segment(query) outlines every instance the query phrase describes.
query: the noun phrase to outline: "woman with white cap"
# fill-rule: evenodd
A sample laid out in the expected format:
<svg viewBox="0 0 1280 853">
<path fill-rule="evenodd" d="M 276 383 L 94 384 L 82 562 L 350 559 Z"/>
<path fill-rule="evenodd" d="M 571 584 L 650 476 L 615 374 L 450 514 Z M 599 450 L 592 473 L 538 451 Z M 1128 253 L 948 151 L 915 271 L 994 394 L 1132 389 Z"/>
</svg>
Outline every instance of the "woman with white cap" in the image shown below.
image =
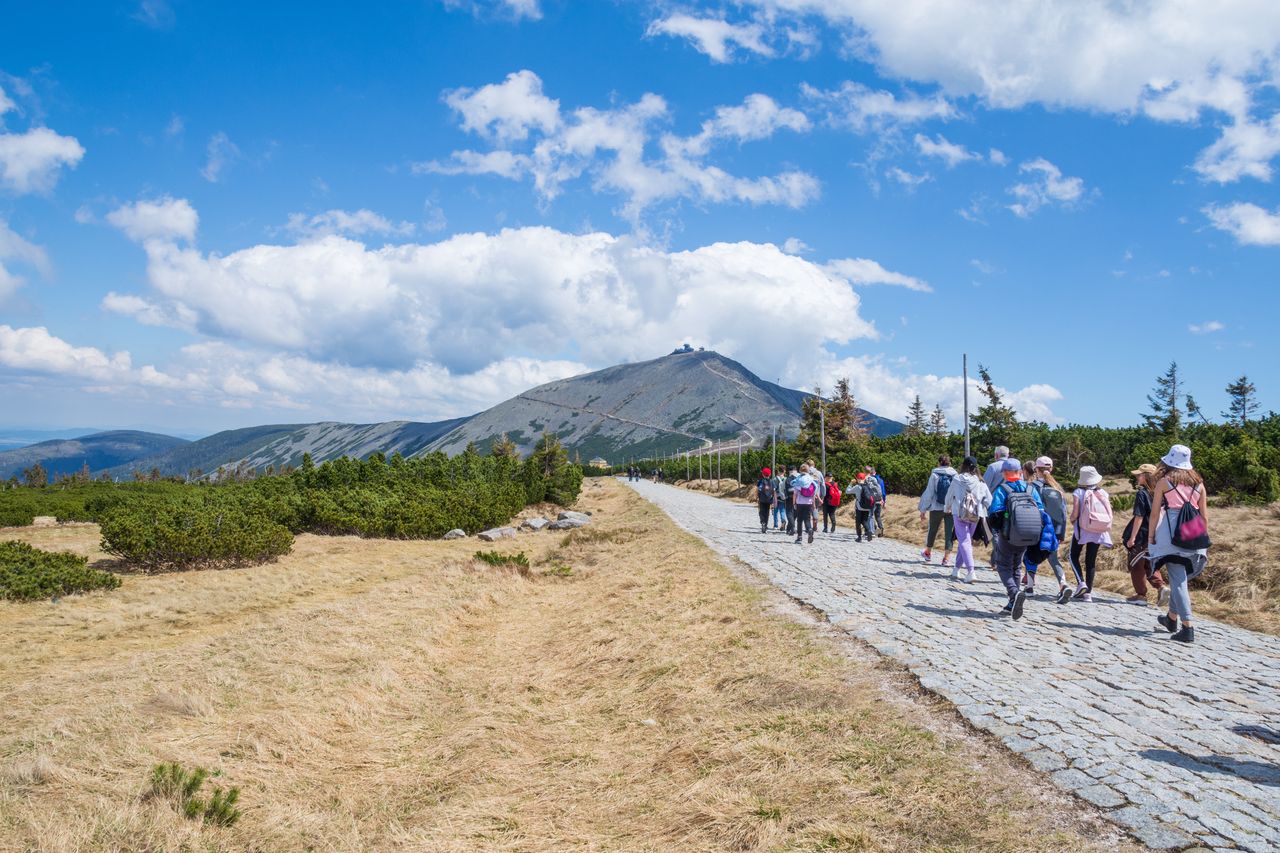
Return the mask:
<svg viewBox="0 0 1280 853">
<path fill-rule="evenodd" d="M 1054 527 L 1055 536 L 1061 541 L 1066 535 L 1067 517 L 1063 490 L 1052 474 L 1054 463 L 1050 457 L 1042 456 L 1033 461 L 1031 475 L 1024 475 L 1031 489 L 1039 495 Z M 1056 550 L 1043 551 L 1038 548 L 1030 548 L 1024 561 L 1027 573 L 1026 590 L 1028 596 L 1033 595 L 1035 581 L 1039 564 L 1047 560 L 1052 568 L 1059 586 L 1056 602 L 1065 605 L 1072 597 L 1065 578 L 1065 572 Z"/>
<path fill-rule="evenodd" d="M 1148 544 L 1150 557 L 1156 570 L 1164 567 L 1169 573 L 1170 608 L 1167 614 L 1158 617 L 1159 625 L 1173 635 L 1171 639 L 1187 643 L 1194 642 L 1188 581 L 1204 570 L 1207 560 L 1208 537 L 1206 512 L 1208 497 L 1203 478 L 1193 469 L 1190 448 L 1178 443 L 1163 457 L 1155 475 L 1155 491 L 1148 523 Z"/>
<path fill-rule="evenodd" d="M 1103 546 L 1110 548 L 1113 544 L 1110 532 L 1113 516 L 1109 494 L 1099 486 L 1103 478 L 1094 466 L 1083 466 L 1079 471 L 1078 488 L 1074 491 L 1071 518 L 1073 533 L 1069 556 L 1078 584 L 1074 599 L 1086 602 L 1092 602 L 1091 593 L 1095 577 L 1098 551 Z M 1081 554 L 1085 557 L 1083 570 L 1081 564 Z"/>
</svg>

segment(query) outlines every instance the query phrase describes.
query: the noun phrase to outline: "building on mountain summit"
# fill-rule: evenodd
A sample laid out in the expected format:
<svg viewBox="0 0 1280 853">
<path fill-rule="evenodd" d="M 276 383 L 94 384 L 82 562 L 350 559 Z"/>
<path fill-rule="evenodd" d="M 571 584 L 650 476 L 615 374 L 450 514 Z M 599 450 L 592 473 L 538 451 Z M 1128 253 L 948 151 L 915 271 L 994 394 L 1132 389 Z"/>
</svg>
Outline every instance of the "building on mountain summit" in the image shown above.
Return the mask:
<svg viewBox="0 0 1280 853">
<path fill-rule="evenodd" d="M 595 457 L 589 461 L 589 465 L 594 468 L 603 469 L 609 467 L 609 463 L 603 457 Z"/>
</svg>

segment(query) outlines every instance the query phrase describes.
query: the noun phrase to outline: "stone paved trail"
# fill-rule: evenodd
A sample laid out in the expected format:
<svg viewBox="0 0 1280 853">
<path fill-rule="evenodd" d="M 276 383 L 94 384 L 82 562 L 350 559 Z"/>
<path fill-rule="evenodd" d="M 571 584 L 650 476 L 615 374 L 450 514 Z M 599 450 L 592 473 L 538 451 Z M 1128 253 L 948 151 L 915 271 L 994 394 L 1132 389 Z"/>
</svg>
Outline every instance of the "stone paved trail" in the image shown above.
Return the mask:
<svg viewBox="0 0 1280 853">
<path fill-rule="evenodd" d="M 847 530 L 802 546 L 781 533 L 760 534 L 755 507 L 646 481 L 630 484 L 718 552 L 749 564 L 788 594 L 826 613 L 830 620 L 911 669 L 923 686 L 949 699 L 972 724 L 991 733 L 1051 777 L 1058 786 L 1093 803 L 1151 847 L 1161 849 L 1202 846 L 1214 849 L 1280 850 L 1280 639 L 1212 622 L 1199 622 L 1195 646 L 1186 647 L 1154 631 L 1156 611 L 1101 594 L 1093 602 L 1058 605 L 1044 595 L 1028 602 L 1024 618 L 1016 623 L 994 615 L 1007 599 L 993 572 L 980 570 L 973 585 L 956 584 L 939 567 L 923 565 L 915 548 L 889 539 L 857 544 Z"/>
</svg>

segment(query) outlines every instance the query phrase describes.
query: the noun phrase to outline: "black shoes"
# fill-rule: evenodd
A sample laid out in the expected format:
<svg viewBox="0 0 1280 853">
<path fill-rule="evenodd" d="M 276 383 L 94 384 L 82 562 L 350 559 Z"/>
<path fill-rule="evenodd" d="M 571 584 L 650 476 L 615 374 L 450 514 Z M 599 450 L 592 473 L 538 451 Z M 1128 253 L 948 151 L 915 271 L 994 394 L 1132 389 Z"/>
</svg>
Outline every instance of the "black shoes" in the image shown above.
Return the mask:
<svg viewBox="0 0 1280 853">
<path fill-rule="evenodd" d="M 1171 634 L 1178 632 L 1178 621 L 1169 619 L 1167 615 L 1162 615 L 1157 617 L 1158 625 Z"/>
<path fill-rule="evenodd" d="M 813 544 L 814 540 L 814 534 L 811 530 L 808 534 L 808 542 L 809 544 Z"/>
<path fill-rule="evenodd" d="M 1070 602 L 1072 598 L 1072 592 L 1070 588 L 1064 586 L 1060 591 L 1055 602 L 1061 605 Z"/>
<path fill-rule="evenodd" d="M 1184 625 L 1179 631 L 1170 637 L 1171 640 L 1189 644 L 1194 643 L 1194 629 L 1190 626 Z"/>
<path fill-rule="evenodd" d="M 1013 621 L 1022 618 L 1026 595 L 1025 591 L 1019 590 L 1011 603 L 1011 614 Z"/>
</svg>

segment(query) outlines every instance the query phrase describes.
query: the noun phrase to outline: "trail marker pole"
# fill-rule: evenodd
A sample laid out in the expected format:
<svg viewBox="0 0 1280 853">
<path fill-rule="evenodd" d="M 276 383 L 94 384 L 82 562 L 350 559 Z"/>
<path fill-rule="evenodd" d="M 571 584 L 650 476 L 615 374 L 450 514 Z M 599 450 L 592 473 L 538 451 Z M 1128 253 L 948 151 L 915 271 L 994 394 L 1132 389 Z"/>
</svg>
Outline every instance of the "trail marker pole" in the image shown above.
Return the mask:
<svg viewBox="0 0 1280 853">
<path fill-rule="evenodd" d="M 689 453 L 690 452 L 686 451 L 686 481 L 691 480 L 690 473 L 690 460 Z"/>
<path fill-rule="evenodd" d="M 968 388 L 967 357 L 967 352 L 963 357 L 963 395 L 964 417 L 964 439 L 965 457 L 971 456 L 970 439 Z"/>
<path fill-rule="evenodd" d="M 742 484 L 742 447 L 741 440 L 738 441 L 738 483 Z"/>
<path fill-rule="evenodd" d="M 776 424 L 772 428 L 772 452 L 771 471 L 776 473 L 776 452 L 777 430 Z"/>
</svg>

